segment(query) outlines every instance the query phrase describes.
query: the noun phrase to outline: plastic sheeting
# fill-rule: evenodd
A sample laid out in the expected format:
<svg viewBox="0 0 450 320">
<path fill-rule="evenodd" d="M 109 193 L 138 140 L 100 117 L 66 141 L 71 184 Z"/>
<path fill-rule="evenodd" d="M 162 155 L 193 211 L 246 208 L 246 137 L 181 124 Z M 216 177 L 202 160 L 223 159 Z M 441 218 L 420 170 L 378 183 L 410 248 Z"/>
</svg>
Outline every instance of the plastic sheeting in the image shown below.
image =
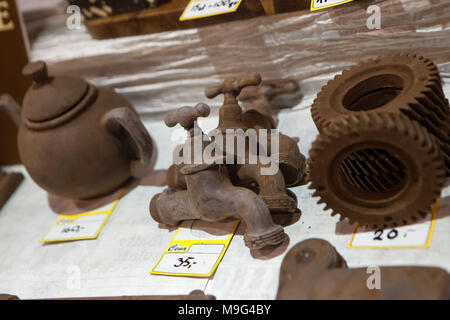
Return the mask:
<svg viewBox="0 0 450 320">
<path fill-rule="evenodd" d="M 228 76 L 240 76 L 253 71 L 261 73 L 264 78 L 291 77 L 301 82 L 305 91 L 318 91 L 321 86 L 315 83 L 315 78 L 328 79 L 336 72 L 363 59 L 376 55 L 395 52 L 410 51 L 425 55 L 437 63 L 447 63 L 450 59 L 450 0 L 376 0 L 372 1 L 359 1 L 329 10 L 311 12 L 303 11 L 263 17 L 197 29 L 105 40 L 93 40 L 83 27 L 79 30 L 68 30 L 65 25 L 65 16 L 56 16 L 42 21 L 48 25 L 37 35 L 32 45 L 32 59 L 48 60 L 52 71 L 84 76 L 100 86 L 112 86 L 132 102 L 141 114 L 150 115 L 172 110 L 183 105 L 191 105 L 207 101 L 203 93 L 205 88 Z M 373 4 L 380 8 L 381 30 L 368 30 L 367 25 L 370 15 L 366 9 Z M 218 98 L 211 106 L 221 106 Z"/>
</svg>

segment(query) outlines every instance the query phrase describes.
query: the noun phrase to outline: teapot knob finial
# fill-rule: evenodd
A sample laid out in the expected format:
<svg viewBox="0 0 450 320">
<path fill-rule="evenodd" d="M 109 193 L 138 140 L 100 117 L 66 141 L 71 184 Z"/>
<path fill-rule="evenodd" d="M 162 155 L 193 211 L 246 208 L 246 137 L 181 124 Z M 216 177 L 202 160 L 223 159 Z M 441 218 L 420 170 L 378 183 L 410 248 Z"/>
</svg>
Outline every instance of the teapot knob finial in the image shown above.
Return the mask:
<svg viewBox="0 0 450 320">
<path fill-rule="evenodd" d="M 48 75 L 47 67 L 44 61 L 38 61 L 36 62 L 30 63 L 24 67 L 23 72 L 22 70 L 23 75 L 24 75 L 34 80 L 35 82 L 40 83 L 48 81 L 50 78 Z"/>
</svg>

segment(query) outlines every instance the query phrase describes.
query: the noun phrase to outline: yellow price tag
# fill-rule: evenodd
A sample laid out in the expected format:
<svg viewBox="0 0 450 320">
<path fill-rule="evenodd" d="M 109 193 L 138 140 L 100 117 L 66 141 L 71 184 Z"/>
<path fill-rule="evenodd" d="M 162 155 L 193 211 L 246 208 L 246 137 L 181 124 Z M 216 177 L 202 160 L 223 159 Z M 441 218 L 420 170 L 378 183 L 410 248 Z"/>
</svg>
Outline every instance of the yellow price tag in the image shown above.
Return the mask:
<svg viewBox="0 0 450 320">
<path fill-rule="evenodd" d="M 120 198 L 120 195 L 110 207 L 102 210 L 90 212 L 86 212 L 73 215 L 66 215 L 60 214 L 56 221 L 52 225 L 40 241 L 43 242 L 57 242 L 70 241 L 83 240 L 96 239 L 100 233 L 103 227 L 116 206 Z"/>
<path fill-rule="evenodd" d="M 358 225 L 355 226 L 352 236 L 348 245 L 348 248 L 357 249 L 415 249 L 428 248 L 430 244 L 440 199 L 438 199 L 429 216 L 423 222 L 394 228 L 383 229 L 367 232 L 357 232 Z"/>
<path fill-rule="evenodd" d="M 182 21 L 203 18 L 218 15 L 230 13 L 237 11 L 242 1 L 243 0 L 191 0 L 185 9 L 179 20 Z"/>
<path fill-rule="evenodd" d="M 311 0 L 311 11 L 313 11 L 331 7 L 339 5 L 353 1 L 354 0 Z"/>
<path fill-rule="evenodd" d="M 226 230 L 223 236 L 213 235 L 206 232 L 199 230 L 192 232 L 195 221 L 187 221 L 182 223 L 161 257 L 155 266 L 150 272 L 151 274 L 175 276 L 202 277 L 209 277 L 214 273 L 227 249 L 230 242 L 240 222 L 240 219 L 221 223 L 220 230 Z"/>
</svg>

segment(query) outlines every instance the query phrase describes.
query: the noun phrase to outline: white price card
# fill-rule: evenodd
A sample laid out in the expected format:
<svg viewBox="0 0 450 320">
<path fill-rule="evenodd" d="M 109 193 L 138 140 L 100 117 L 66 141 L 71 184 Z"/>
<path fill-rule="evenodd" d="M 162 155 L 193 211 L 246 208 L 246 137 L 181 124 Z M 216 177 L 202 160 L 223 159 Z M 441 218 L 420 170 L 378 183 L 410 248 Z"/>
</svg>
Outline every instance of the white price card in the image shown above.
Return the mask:
<svg viewBox="0 0 450 320">
<path fill-rule="evenodd" d="M 119 199 L 118 199 L 108 208 L 94 212 L 87 212 L 71 215 L 65 215 L 61 214 L 49 229 L 40 241 L 43 242 L 57 242 L 70 241 L 96 239 L 97 238 L 110 215 L 116 206 Z"/>
<path fill-rule="evenodd" d="M 193 225 L 197 222 L 193 221 L 184 222 L 180 227 L 155 266 L 150 272 L 152 274 L 176 276 L 203 277 L 210 277 L 216 269 L 220 262 L 239 224 L 240 220 L 234 220 L 226 222 L 220 223 L 215 223 L 218 228 L 211 227 L 210 230 L 221 230 L 221 234 L 212 234 L 201 229 L 194 229 Z"/>
<path fill-rule="evenodd" d="M 393 228 L 373 230 L 366 232 L 362 231 L 358 233 L 358 226 L 356 226 L 348 245 L 349 248 L 360 249 L 397 249 L 420 248 L 428 248 L 431 241 L 437 211 L 439 204 L 439 199 L 428 217 L 419 223 Z"/>
<path fill-rule="evenodd" d="M 311 11 L 319 10 L 322 9 L 330 7 L 339 5 L 353 1 L 354 0 L 311 0 Z"/>
<path fill-rule="evenodd" d="M 243 0 L 191 0 L 180 17 L 180 21 L 190 20 L 195 19 L 204 18 L 216 15 L 231 13 L 236 11 L 239 7 L 242 1 Z"/>
</svg>

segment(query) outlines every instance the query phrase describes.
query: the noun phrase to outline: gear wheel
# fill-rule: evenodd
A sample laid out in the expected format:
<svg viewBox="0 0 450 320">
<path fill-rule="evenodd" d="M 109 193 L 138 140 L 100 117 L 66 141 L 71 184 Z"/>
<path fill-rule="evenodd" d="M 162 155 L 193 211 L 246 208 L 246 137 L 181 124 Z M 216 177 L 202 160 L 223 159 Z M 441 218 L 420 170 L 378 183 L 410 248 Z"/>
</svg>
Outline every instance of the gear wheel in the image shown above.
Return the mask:
<svg viewBox="0 0 450 320">
<path fill-rule="evenodd" d="M 367 61 L 351 68 L 338 75 L 324 86 L 312 105 L 311 111 L 314 122 L 320 132 L 334 122 L 339 120 L 342 116 L 356 114 L 362 111 L 379 112 L 387 111 L 405 115 L 409 118 L 417 121 L 436 137 L 447 167 L 447 175 L 450 176 L 450 112 L 449 103 L 443 93 L 441 81 L 436 65 L 428 59 L 418 55 L 410 54 L 396 54 L 381 57 Z"/>
<path fill-rule="evenodd" d="M 356 223 L 370 227 L 379 227 L 396 226 L 413 222 L 425 217 L 439 196 L 445 181 L 445 165 L 435 138 L 416 121 L 412 120 L 401 114 L 383 112 L 375 113 L 368 112 L 343 117 L 332 126 L 324 129 L 310 149 L 309 169 L 310 189 L 316 189 L 314 195 L 321 198 L 319 203 L 326 203 L 326 209 L 333 209 L 332 215 L 341 214 L 341 219 L 348 218 L 351 224 Z M 381 190 L 371 190 L 367 184 L 365 189 L 350 180 L 343 168 L 343 163 L 359 152 L 371 155 L 384 156 L 385 163 L 394 163 L 398 177 L 394 180 L 387 175 L 385 188 Z"/>
</svg>

